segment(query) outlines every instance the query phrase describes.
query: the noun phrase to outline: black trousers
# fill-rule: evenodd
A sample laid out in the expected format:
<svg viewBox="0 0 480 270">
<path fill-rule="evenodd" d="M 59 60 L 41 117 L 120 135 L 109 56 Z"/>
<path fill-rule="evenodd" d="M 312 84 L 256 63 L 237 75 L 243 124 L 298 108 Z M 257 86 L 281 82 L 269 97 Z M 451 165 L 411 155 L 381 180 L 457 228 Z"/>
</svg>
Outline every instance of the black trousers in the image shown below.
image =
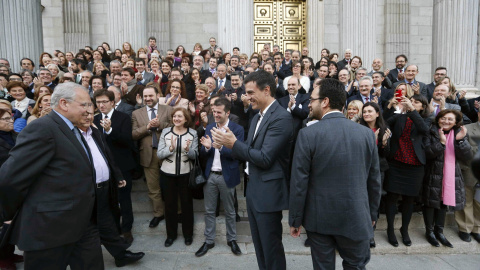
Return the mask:
<svg viewBox="0 0 480 270">
<path fill-rule="evenodd" d="M 96 188 L 97 204 L 97 220 L 100 238 L 101 242 L 110 254 L 115 258 L 120 258 L 124 256 L 126 250 L 130 245 L 124 239 L 120 237 L 120 234 L 117 228 L 117 223 L 116 223 L 110 207 L 109 198 L 109 183 L 107 185 L 101 188 Z"/>
<path fill-rule="evenodd" d="M 355 241 L 344 236 L 332 235 L 326 235 L 314 232 L 307 231 L 307 235 L 311 242 L 311 251 L 314 270 L 335 270 L 335 250 L 336 248 L 343 260 L 342 264 L 344 269 L 366 269 L 365 267 L 370 259 L 370 250 L 369 239 L 359 241 Z"/>
<path fill-rule="evenodd" d="M 118 197 L 121 211 L 121 229 L 122 233 L 129 232 L 131 231 L 133 225 L 134 219 L 132 207 L 131 193 L 132 187 L 132 180 L 131 171 L 122 171 L 122 175 L 123 175 L 126 182 L 126 186 L 119 189 Z"/>
<path fill-rule="evenodd" d="M 0 260 L 7 260 L 12 258 L 14 254 L 15 248 L 15 246 L 11 244 L 7 243 L 4 247 L 0 248 Z"/>
<path fill-rule="evenodd" d="M 282 241 L 282 211 L 275 212 L 263 213 L 257 212 L 247 199 L 247 208 L 252 238 L 254 244 L 258 266 L 262 270 L 279 270 L 286 269 L 286 261 L 284 249 Z"/>
<path fill-rule="evenodd" d="M 193 203 L 191 190 L 188 186 L 189 174 L 180 176 L 162 175 L 165 185 L 165 192 L 163 192 L 165 200 L 165 217 L 167 233 L 167 238 L 176 239 L 178 228 L 178 199 L 180 196 L 180 201 L 182 213 L 182 231 L 184 237 L 193 237 L 193 225 L 194 221 L 193 212 Z"/>
<path fill-rule="evenodd" d="M 76 242 L 57 247 L 44 250 L 28 251 L 24 251 L 24 270 L 65 270 L 69 265 L 71 270 L 83 270 L 87 269 L 92 270 L 102 270 L 104 267 L 102 252 L 100 241 L 99 232 L 96 225 L 92 222 L 85 230 L 80 239 Z"/>
</svg>

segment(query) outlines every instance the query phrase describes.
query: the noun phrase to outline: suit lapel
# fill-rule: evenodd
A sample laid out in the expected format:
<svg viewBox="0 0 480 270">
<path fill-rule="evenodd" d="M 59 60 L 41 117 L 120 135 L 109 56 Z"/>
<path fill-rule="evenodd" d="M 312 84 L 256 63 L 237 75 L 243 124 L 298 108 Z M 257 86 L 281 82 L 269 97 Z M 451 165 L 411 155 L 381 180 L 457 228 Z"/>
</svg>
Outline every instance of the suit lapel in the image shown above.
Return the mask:
<svg viewBox="0 0 480 270">
<path fill-rule="evenodd" d="M 258 121 L 259 119 L 259 115 L 257 112 L 253 118 L 251 122 L 247 139 L 247 144 L 250 145 L 253 143 L 253 138 L 255 133 L 255 129 Z"/>
<path fill-rule="evenodd" d="M 275 102 L 274 102 L 267 112 L 264 116 L 257 131 L 257 136 L 254 137 L 252 143 L 253 143 L 258 136 L 259 133 L 265 128 L 267 123 L 269 119 L 271 114 L 273 114 L 273 113 L 279 104 Z"/>
<path fill-rule="evenodd" d="M 143 112 L 141 114 L 142 120 L 143 118 L 143 123 L 141 124 L 146 124 L 144 125 L 148 124 L 149 120 L 147 106 L 146 106 L 142 108 Z"/>
<path fill-rule="evenodd" d="M 82 156 L 87 163 L 87 164 L 91 165 L 91 163 L 89 159 L 85 150 L 80 143 L 72 130 L 70 130 L 68 126 L 63 119 L 62 119 L 56 114 L 57 113 L 53 111 L 51 112 L 50 112 L 48 116 L 49 116 L 58 124 L 59 128 L 64 134 L 73 144 L 77 150 Z M 85 145 L 86 149 L 89 145 Z"/>
</svg>

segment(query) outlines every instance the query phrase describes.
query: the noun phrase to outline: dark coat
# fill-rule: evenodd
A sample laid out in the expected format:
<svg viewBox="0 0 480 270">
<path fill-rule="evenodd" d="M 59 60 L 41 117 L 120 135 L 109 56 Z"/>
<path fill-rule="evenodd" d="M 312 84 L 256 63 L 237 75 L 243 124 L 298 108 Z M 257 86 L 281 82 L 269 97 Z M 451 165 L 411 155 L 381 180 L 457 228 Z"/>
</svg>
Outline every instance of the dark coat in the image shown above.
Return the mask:
<svg viewBox="0 0 480 270">
<path fill-rule="evenodd" d="M 444 163 L 444 158 L 445 146 L 440 141 L 438 132 L 439 126 L 433 124 L 427 136 L 424 137 L 425 152 L 428 160 L 426 168 L 423 189 L 423 200 L 426 206 L 439 209 L 442 204 L 442 186 Z M 456 163 L 455 164 L 455 199 L 456 203 L 455 210 L 460 210 L 464 208 L 466 202 L 464 180 L 462 175 L 460 166 L 458 161 L 465 161 L 473 159 L 473 151 L 466 137 L 459 141 L 455 139 L 454 143 Z M 456 128 L 455 135 L 461 130 Z"/>
</svg>

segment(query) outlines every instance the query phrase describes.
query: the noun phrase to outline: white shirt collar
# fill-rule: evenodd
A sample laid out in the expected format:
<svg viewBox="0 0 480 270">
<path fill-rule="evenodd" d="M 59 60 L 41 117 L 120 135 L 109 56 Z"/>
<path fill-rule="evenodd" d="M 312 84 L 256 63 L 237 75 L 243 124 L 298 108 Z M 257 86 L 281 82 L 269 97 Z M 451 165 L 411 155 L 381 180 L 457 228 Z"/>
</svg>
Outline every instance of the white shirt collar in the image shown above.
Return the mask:
<svg viewBox="0 0 480 270">
<path fill-rule="evenodd" d="M 224 126 L 223 126 L 219 129 L 225 130 L 225 127 L 228 127 L 229 123 L 229 119 L 227 117 L 227 121 Z M 217 128 L 219 128 L 218 123 L 216 125 Z"/>
<path fill-rule="evenodd" d="M 117 107 L 118 107 L 122 101 L 121 98 L 119 102 L 114 105 Z"/>
<path fill-rule="evenodd" d="M 111 119 L 112 115 L 114 111 L 113 107 L 110 112 L 107 113 L 108 118 Z M 103 114 L 103 119 L 105 119 L 105 114 L 101 113 Z"/>
<path fill-rule="evenodd" d="M 271 105 L 269 105 L 265 108 L 263 112 L 259 112 L 260 116 L 260 117 L 264 118 L 263 117 L 271 106 L 276 100 L 275 99 L 269 104 Z"/>
<path fill-rule="evenodd" d="M 158 110 L 158 101 L 157 104 L 153 107 L 157 112 Z M 152 107 L 146 106 L 147 107 L 147 111 L 151 111 Z"/>
<path fill-rule="evenodd" d="M 312 125 L 320 121 L 318 120 L 313 120 L 311 121 L 306 123 L 306 125 L 307 127 Z"/>
<path fill-rule="evenodd" d="M 322 116 L 322 120 L 326 115 L 333 113 L 342 113 L 339 111 L 331 111 L 327 113 Z"/>
</svg>

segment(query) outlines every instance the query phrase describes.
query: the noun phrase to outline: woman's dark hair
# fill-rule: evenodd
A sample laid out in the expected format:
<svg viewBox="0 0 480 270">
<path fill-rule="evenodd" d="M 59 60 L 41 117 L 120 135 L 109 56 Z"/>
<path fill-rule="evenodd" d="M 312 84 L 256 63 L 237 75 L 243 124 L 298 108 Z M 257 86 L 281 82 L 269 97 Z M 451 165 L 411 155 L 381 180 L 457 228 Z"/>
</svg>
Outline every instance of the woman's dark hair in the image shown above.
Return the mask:
<svg viewBox="0 0 480 270">
<path fill-rule="evenodd" d="M 328 66 L 329 68 L 332 64 L 336 69 L 338 74 L 338 66 L 336 62 L 332 61 L 328 61 Z"/>
<path fill-rule="evenodd" d="M 447 114 L 451 113 L 455 115 L 456 123 L 453 128 L 453 129 L 457 129 L 461 127 L 463 124 L 463 116 L 461 112 L 457 110 L 451 109 L 444 109 L 446 110 L 441 110 L 437 115 L 434 122 L 437 127 L 439 126 L 438 124 L 439 120 Z"/>
<path fill-rule="evenodd" d="M 304 70 L 304 65 L 302 61 L 298 61 L 292 60 L 291 63 L 291 67 L 290 67 L 293 74 L 293 69 L 298 62 L 301 66 L 300 74 L 302 74 Z"/>
<path fill-rule="evenodd" d="M 185 49 L 184 46 L 181 45 L 177 46 L 177 47 L 174 54 L 175 57 L 181 57 L 183 56 L 179 54 L 179 48 L 182 47 L 183 49 L 183 53 L 185 53 Z"/>
<path fill-rule="evenodd" d="M 107 87 L 106 81 L 103 77 L 96 75 L 95 75 L 91 77 L 89 81 L 89 85 L 92 86 L 92 83 L 94 79 L 100 79 L 102 83 L 102 88 L 106 89 Z"/>
<path fill-rule="evenodd" d="M 333 53 L 329 55 L 329 60 L 332 60 L 335 55 L 336 55 L 338 59 L 339 54 L 338 56 L 338 53 Z"/>
<path fill-rule="evenodd" d="M 111 48 L 109 44 L 110 43 L 104 42 L 102 43 L 102 47 L 105 43 L 107 45 L 109 50 L 111 50 Z"/>
<path fill-rule="evenodd" d="M 416 94 L 411 97 L 411 99 L 416 99 L 414 100 L 418 101 L 422 103 L 423 110 L 419 111 L 420 116 L 425 119 L 426 118 L 428 118 L 431 114 L 431 113 L 427 98 L 425 96 Z"/>
<path fill-rule="evenodd" d="M 330 54 L 330 50 L 326 48 L 324 48 L 321 50 L 321 53 L 324 49 L 327 53 L 328 56 Z"/>
<path fill-rule="evenodd" d="M 172 122 L 173 124 L 173 118 L 174 114 L 178 111 L 181 111 L 183 114 L 186 120 L 185 124 L 184 122 L 184 127 L 188 128 L 189 127 L 191 122 L 191 118 L 190 114 L 185 108 L 181 107 L 176 107 L 178 108 L 174 108 L 171 114 Z"/>
<path fill-rule="evenodd" d="M 375 127 L 380 130 L 379 134 L 379 138 L 383 137 L 383 133 L 384 133 L 387 127 L 387 126 L 383 118 L 382 113 L 378 104 L 374 102 L 368 102 L 364 104 L 362 110 L 362 114 L 363 116 L 363 109 L 369 106 L 373 107 L 378 114 L 379 112 L 379 115 L 376 120 L 375 123 Z M 367 127 L 369 127 L 368 125 L 363 118 L 364 117 L 361 117 L 359 121 L 359 123 Z"/>
<path fill-rule="evenodd" d="M 86 61 L 90 61 L 92 58 L 93 60 L 93 56 L 92 52 L 91 52 L 87 50 L 86 49 L 83 53 L 84 56 Z M 89 58 L 87 60 L 87 56 L 88 54 Z"/>
<path fill-rule="evenodd" d="M 170 79 L 167 85 L 165 92 L 165 96 L 171 92 L 171 87 L 174 81 L 180 83 L 180 88 L 181 86 L 180 93 L 181 98 L 187 98 L 185 83 L 182 80 L 178 79 L 172 79 L 171 81 Z"/>
<path fill-rule="evenodd" d="M 198 72 L 200 81 L 201 81 L 201 73 L 199 69 L 195 68 L 191 68 L 189 72 L 186 77 L 185 82 L 189 84 L 195 84 L 195 82 L 192 78 L 192 74 L 195 69 Z"/>
</svg>

